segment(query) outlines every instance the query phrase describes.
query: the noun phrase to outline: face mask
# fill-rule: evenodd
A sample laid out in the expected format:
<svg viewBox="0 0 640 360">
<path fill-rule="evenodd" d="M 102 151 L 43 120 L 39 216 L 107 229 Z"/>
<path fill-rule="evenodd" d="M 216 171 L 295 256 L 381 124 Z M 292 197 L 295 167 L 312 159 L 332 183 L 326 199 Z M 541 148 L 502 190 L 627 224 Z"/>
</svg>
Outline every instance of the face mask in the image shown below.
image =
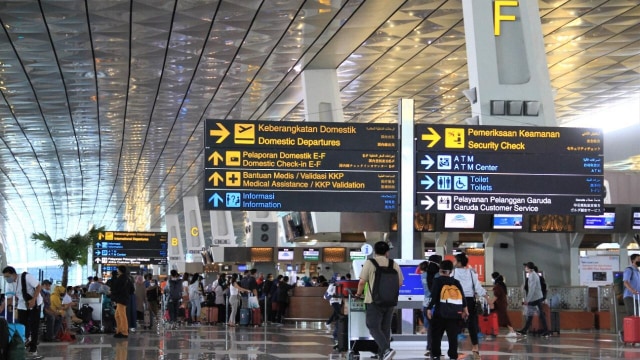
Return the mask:
<svg viewBox="0 0 640 360">
<path fill-rule="evenodd" d="M 9 277 L 5 279 L 7 282 L 8 283 L 14 283 L 15 281 L 15 277 L 14 279 L 11 275 L 11 277 Z"/>
<path fill-rule="evenodd" d="M 157 284 L 154 282 L 150 282 L 150 286 L 154 286 Z"/>
<path fill-rule="evenodd" d="M 640 261 L 636 262 L 635 261 L 635 265 L 638 267 L 640 267 Z"/>
<path fill-rule="evenodd" d="M 50 293 L 50 290 L 48 289 L 44 289 L 44 288 L 41 290 L 48 294 Z"/>
<path fill-rule="evenodd" d="M 69 291 L 71 292 L 68 294 L 73 295 L 75 294 L 75 291 L 71 290 L 73 291 Z"/>
</svg>

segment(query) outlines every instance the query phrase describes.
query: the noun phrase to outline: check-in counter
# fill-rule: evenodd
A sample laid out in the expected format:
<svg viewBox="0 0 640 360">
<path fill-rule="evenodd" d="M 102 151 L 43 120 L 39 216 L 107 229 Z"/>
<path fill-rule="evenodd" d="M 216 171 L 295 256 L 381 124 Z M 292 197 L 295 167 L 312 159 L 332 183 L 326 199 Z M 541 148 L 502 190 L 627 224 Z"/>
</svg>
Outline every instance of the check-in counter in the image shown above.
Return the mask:
<svg viewBox="0 0 640 360">
<path fill-rule="evenodd" d="M 333 310 L 328 301 L 323 298 L 323 296 L 327 289 L 326 287 L 295 287 L 293 290 L 293 296 L 291 297 L 286 317 L 287 320 L 321 321 L 325 321 L 332 315 Z"/>
</svg>

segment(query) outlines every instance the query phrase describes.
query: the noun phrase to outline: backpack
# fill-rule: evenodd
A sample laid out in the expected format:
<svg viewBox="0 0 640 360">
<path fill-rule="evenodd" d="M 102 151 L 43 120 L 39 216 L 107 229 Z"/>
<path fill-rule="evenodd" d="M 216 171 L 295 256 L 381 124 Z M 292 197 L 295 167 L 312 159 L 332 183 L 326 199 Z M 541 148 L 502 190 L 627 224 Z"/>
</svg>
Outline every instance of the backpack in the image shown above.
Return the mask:
<svg viewBox="0 0 640 360">
<path fill-rule="evenodd" d="M 547 286 L 546 281 L 543 276 L 539 276 L 542 293 L 543 297 L 542 298 L 544 301 L 547 297 Z"/>
<path fill-rule="evenodd" d="M 78 311 L 77 314 L 79 318 L 83 321 L 83 323 L 87 324 L 92 321 L 92 317 L 93 309 L 90 305 L 85 303 L 81 307 Z"/>
<path fill-rule="evenodd" d="M 170 291 L 169 292 L 169 299 L 173 301 L 179 301 L 182 297 L 182 281 L 179 279 L 170 279 L 169 282 Z"/>
<path fill-rule="evenodd" d="M 463 308 L 463 295 L 459 287 L 454 284 L 443 284 L 440 293 L 440 303 L 438 309 L 439 316 L 446 319 L 461 319 L 464 306 Z"/>
<path fill-rule="evenodd" d="M 389 259 L 389 263 L 387 267 L 381 267 L 375 259 L 369 259 L 375 267 L 375 278 L 373 288 L 369 287 L 373 303 L 379 306 L 386 307 L 397 306 L 400 286 L 398 273 L 393 266 L 395 262 L 391 259 Z"/>
</svg>

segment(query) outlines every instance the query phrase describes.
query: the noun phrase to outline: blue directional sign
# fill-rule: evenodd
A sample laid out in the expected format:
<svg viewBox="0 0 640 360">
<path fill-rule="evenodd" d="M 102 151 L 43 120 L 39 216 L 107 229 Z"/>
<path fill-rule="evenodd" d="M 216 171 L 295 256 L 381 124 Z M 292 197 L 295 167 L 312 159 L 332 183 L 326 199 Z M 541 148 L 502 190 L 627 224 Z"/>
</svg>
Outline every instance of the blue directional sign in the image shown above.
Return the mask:
<svg viewBox="0 0 640 360">
<path fill-rule="evenodd" d="M 120 265 L 159 264 L 167 264 L 167 258 L 168 245 L 167 241 L 168 235 L 166 232 L 130 232 L 106 231 L 98 234 L 97 241 L 94 242 L 93 247 L 94 262 L 98 264 Z"/>
<path fill-rule="evenodd" d="M 331 123 L 207 120 L 205 126 L 205 207 L 210 210 L 345 211 L 376 211 L 397 212 L 399 180 L 398 124 Z"/>
<path fill-rule="evenodd" d="M 416 205 L 420 211 L 429 212 L 509 213 L 566 214 L 593 214 L 603 212 L 604 181 L 603 174 L 603 133 L 597 129 L 573 128 L 484 126 L 436 125 L 416 125 Z"/>
</svg>

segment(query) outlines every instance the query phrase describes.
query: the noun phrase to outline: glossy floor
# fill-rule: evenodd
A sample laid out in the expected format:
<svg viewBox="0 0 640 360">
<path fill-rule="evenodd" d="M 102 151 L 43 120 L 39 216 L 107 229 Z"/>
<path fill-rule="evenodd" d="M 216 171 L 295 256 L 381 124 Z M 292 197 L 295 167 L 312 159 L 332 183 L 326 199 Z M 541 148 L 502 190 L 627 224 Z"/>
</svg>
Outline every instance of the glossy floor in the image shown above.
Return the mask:
<svg viewBox="0 0 640 360">
<path fill-rule="evenodd" d="M 239 360 L 302 359 L 340 359 L 340 354 L 332 350 L 333 340 L 320 323 L 301 323 L 282 326 L 268 326 L 256 328 L 214 326 L 184 327 L 173 330 L 143 330 L 131 334 L 127 340 L 115 339 L 113 335 L 103 334 L 78 335 L 75 341 L 70 343 L 40 343 L 39 352 L 46 359 L 133 359 L 137 360 L 154 359 L 206 359 Z M 564 332 L 548 339 L 533 337 L 513 339 L 502 336 L 492 340 L 485 340 L 480 343 L 481 359 L 519 360 L 540 359 L 640 359 L 640 347 L 624 346 L 614 334 L 594 332 Z M 394 360 L 424 359 L 425 342 L 418 337 L 416 341 L 394 341 L 392 347 L 397 351 Z M 469 339 L 460 342 L 461 354 L 471 354 Z M 362 352 L 359 359 L 371 359 L 371 353 Z"/>
</svg>

